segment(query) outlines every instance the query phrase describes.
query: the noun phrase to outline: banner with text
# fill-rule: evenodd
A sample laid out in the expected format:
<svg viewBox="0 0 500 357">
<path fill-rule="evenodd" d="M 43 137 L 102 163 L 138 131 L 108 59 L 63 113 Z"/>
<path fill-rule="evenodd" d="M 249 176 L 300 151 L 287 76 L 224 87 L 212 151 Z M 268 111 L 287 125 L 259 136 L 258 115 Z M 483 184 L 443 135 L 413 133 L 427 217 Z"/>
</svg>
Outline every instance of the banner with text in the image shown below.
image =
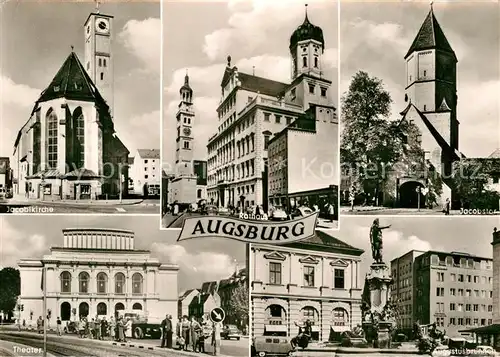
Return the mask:
<svg viewBox="0 0 500 357">
<path fill-rule="evenodd" d="M 280 222 L 274 222 L 262 220 L 247 220 L 229 217 L 215 216 L 194 217 L 185 219 L 178 241 L 197 238 L 203 238 L 212 237 L 233 239 L 249 243 L 282 244 L 294 242 L 308 238 L 314 235 L 316 227 L 318 212 L 308 216 L 293 220 Z"/>
</svg>

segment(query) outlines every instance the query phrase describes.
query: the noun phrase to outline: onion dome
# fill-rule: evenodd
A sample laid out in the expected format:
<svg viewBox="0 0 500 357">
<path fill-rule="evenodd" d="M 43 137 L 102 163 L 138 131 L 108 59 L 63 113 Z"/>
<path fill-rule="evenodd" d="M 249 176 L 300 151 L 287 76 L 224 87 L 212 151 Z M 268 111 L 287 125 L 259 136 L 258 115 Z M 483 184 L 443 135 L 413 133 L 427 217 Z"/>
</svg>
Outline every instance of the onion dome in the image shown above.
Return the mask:
<svg viewBox="0 0 500 357">
<path fill-rule="evenodd" d="M 309 20 L 307 14 L 307 10 L 306 12 L 304 22 L 295 30 L 291 36 L 290 41 L 290 49 L 291 49 L 297 46 L 298 42 L 306 40 L 315 40 L 321 43 L 324 49 L 324 41 L 323 32 L 321 28 L 312 24 Z"/>
<path fill-rule="evenodd" d="M 187 71 L 186 72 L 184 84 L 180 89 L 180 92 L 186 91 L 192 93 L 193 91 L 190 86 L 189 83 L 189 77 Z"/>
</svg>

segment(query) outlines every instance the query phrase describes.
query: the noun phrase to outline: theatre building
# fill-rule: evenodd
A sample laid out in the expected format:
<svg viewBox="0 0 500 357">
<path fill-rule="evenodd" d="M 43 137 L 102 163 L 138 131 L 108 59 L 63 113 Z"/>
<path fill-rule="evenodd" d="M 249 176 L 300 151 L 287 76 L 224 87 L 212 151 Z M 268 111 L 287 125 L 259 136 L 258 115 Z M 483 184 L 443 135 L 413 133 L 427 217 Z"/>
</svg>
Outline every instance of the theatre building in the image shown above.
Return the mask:
<svg viewBox="0 0 500 357">
<path fill-rule="evenodd" d="M 43 316 L 43 288 L 45 284 L 47 300 L 47 312 L 54 321 L 58 316 L 63 321 L 76 320 L 83 316 L 111 318 L 119 310 L 141 310 L 150 318 L 162 318 L 168 313 L 177 318 L 178 275 L 178 265 L 162 264 L 158 259 L 152 258 L 148 250 L 138 250 L 134 248 L 134 232 L 120 229 L 64 229 L 63 234 L 63 246 L 51 247 L 50 254 L 45 255 L 40 259 L 24 259 L 18 262 L 21 282 L 21 291 L 18 304 L 24 305 L 20 319 L 33 324 L 39 316 Z"/>
<path fill-rule="evenodd" d="M 252 330 L 252 336 L 268 335 L 297 336 L 299 328 L 295 324 L 302 325 L 307 319 L 313 323 L 313 340 L 322 341 L 338 339 L 342 332 L 352 330 L 356 325 L 361 324 L 361 303 L 362 285 L 359 278 L 362 250 L 354 247 L 318 229 L 313 237 L 293 243 L 276 246 L 251 244 L 250 267 Z"/>
</svg>

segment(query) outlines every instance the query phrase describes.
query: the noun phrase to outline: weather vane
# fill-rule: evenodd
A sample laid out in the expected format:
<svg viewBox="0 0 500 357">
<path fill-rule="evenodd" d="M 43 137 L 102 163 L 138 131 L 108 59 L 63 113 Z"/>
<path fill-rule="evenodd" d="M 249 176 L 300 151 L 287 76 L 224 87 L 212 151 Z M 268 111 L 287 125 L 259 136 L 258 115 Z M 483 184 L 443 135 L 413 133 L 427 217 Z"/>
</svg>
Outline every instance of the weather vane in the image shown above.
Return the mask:
<svg viewBox="0 0 500 357">
<path fill-rule="evenodd" d="M 433 5 L 434 1 L 432 0 L 430 2 L 431 9 L 433 9 Z"/>
<path fill-rule="evenodd" d="M 100 13 L 99 12 L 100 1 L 99 0 L 95 0 L 96 6 L 96 13 Z"/>
</svg>

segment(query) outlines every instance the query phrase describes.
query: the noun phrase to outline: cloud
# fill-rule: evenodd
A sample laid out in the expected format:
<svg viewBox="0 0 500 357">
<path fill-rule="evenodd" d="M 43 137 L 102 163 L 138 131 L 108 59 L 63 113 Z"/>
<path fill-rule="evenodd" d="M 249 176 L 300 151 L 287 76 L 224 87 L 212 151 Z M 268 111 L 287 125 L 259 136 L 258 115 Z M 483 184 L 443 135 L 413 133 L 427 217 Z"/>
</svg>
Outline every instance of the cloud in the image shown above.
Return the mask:
<svg viewBox="0 0 500 357">
<path fill-rule="evenodd" d="M 173 244 L 153 243 L 151 250 L 162 257 L 162 261 L 166 261 L 172 264 L 179 265 L 180 271 L 189 282 L 191 286 L 196 287 L 200 286 L 203 282 L 223 279 L 228 277 L 234 273 L 236 265 L 234 258 L 226 254 L 213 252 L 200 252 L 194 253 L 188 252 L 184 246 Z"/>
<path fill-rule="evenodd" d="M 124 26 L 122 30 L 118 35 L 124 46 L 130 53 L 134 55 L 142 62 L 146 69 L 152 72 L 160 73 L 161 53 L 161 20 L 157 18 L 149 18 L 145 20 L 129 20 Z"/>
<path fill-rule="evenodd" d="M 40 90 L 31 87 L 27 85 L 15 83 L 11 78 L 5 76 L 0 73 L 0 104 L 5 105 L 15 105 L 25 107 L 31 107 L 37 99 L 41 92 Z"/>
<path fill-rule="evenodd" d="M 37 234 L 27 234 L 14 228 L 6 219 L 0 218 L 0 268 L 9 266 L 16 267 L 19 259 L 38 258 L 47 250 L 47 241 L 44 235 Z"/>
<path fill-rule="evenodd" d="M 269 41 L 269 35 L 284 27 L 288 27 L 290 23 L 295 23 L 297 18 L 302 17 L 304 13 L 303 1 L 289 0 L 277 0 L 273 1 L 261 0 L 245 1 L 237 0 L 228 2 L 228 9 L 230 13 L 228 22 L 228 26 L 214 31 L 206 35 L 203 47 L 203 51 L 211 61 L 223 60 L 232 49 L 238 49 L 238 53 L 243 56 L 254 54 L 256 49 L 264 42 Z M 318 0 L 313 2 L 315 8 L 334 6 L 336 5 L 329 1 L 322 1 Z"/>
<path fill-rule="evenodd" d="M 151 112 L 138 115 L 129 119 L 124 125 L 120 125 L 120 121 L 117 121 L 116 128 L 117 134 L 120 139 L 127 147 L 132 155 L 136 149 L 150 148 L 151 149 L 160 147 L 160 133 L 158 129 L 160 124 L 161 115 L 159 109 Z"/>
</svg>

